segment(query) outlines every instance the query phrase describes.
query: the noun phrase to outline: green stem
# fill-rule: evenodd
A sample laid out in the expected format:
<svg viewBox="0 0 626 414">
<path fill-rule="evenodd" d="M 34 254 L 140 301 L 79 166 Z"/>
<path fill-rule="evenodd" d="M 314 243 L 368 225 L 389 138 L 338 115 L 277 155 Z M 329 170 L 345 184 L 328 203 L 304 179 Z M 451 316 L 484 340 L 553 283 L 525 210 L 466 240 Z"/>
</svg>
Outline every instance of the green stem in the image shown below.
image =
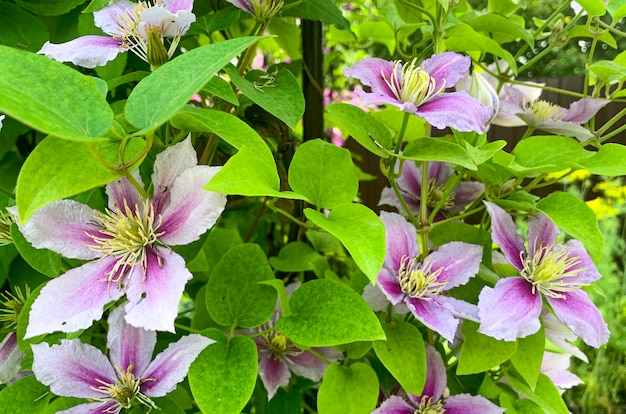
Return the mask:
<svg viewBox="0 0 626 414">
<path fill-rule="evenodd" d="M 428 217 L 428 194 L 429 174 L 428 176 L 429 164 L 428 160 L 422 163 L 422 173 L 420 193 L 420 216 L 419 221 L 420 225 L 418 228 L 418 233 L 420 241 L 422 260 L 429 254 L 428 238 L 429 226 L 430 228 Z"/>
<path fill-rule="evenodd" d="M 200 333 L 200 330 L 195 329 L 178 323 L 174 323 L 175 327 L 183 330 L 188 332 L 195 333 Z"/>
</svg>

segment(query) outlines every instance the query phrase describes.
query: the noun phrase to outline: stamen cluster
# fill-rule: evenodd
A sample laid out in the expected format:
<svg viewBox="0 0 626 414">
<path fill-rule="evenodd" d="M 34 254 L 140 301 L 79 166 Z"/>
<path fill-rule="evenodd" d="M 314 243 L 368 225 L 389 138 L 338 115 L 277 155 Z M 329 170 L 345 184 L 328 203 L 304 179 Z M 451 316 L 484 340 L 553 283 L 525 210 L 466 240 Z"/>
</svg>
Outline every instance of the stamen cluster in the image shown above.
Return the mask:
<svg viewBox="0 0 626 414">
<path fill-rule="evenodd" d="M 564 113 L 558 105 L 548 102 L 544 100 L 535 100 L 531 101 L 527 101 L 523 103 L 523 108 L 525 112 L 530 114 L 536 121 L 555 120 L 560 120 L 564 115 Z"/>
<path fill-rule="evenodd" d="M 432 397 L 423 397 L 420 401 L 418 406 L 414 412 L 414 414 L 445 414 L 445 409 L 443 405 L 443 400 L 438 400 L 440 401 L 432 402 Z"/>
<path fill-rule="evenodd" d="M 416 58 L 411 62 L 403 66 L 401 61 L 398 60 L 393 62 L 393 67 L 389 79 L 384 72 L 381 72 L 382 78 L 396 98 L 400 101 L 413 103 L 417 107 L 426 102 L 436 95 L 445 87 L 445 81 L 440 88 L 437 88 L 436 81 L 421 67 L 416 65 Z"/>
<path fill-rule="evenodd" d="M 402 258 L 400 269 L 398 272 L 398 277 L 401 289 L 406 296 L 426 300 L 431 300 L 430 296 L 437 295 L 441 293 L 445 288 L 447 281 L 439 282 L 438 279 L 443 271 L 443 266 L 432 272 L 432 263 L 420 263 L 418 257 L 410 259 L 406 256 Z"/>
<path fill-rule="evenodd" d="M 427 188 L 428 196 L 427 203 L 428 207 L 433 208 L 438 205 L 441 200 L 444 199 L 443 204 L 441 205 L 441 209 L 448 210 L 455 206 L 455 193 L 451 192 L 446 195 L 447 190 L 445 184 L 439 184 L 435 178 L 429 179 Z"/>
<path fill-rule="evenodd" d="M 522 253 L 522 258 L 523 268 L 521 272 L 522 276 L 532 285 L 532 292 L 533 294 L 538 290 L 545 295 L 551 297 L 564 299 L 566 296 L 559 292 L 570 292 L 579 289 L 581 285 L 568 282 L 564 279 L 575 277 L 586 268 L 576 266 L 581 263 L 580 257 L 569 257 L 568 253 L 565 247 L 561 245 L 550 245 L 548 246 L 542 246 L 536 250 L 533 256 L 524 258 L 524 253 Z"/>
<path fill-rule="evenodd" d="M 118 413 L 122 408 L 126 409 L 130 409 L 135 398 L 142 404 L 149 407 L 149 412 L 153 409 L 159 409 L 154 402 L 147 396 L 141 393 L 141 385 L 145 382 L 155 380 L 152 378 L 143 379 L 137 377 L 132 373 L 133 365 L 131 363 L 126 370 L 122 370 L 118 367 L 115 368 L 118 373 L 118 377 L 112 379 L 113 383 L 108 383 L 99 379 L 95 380 L 102 385 L 98 387 L 91 387 L 96 391 L 109 395 L 109 397 L 94 399 L 103 403 L 115 402 L 116 403 L 102 412 L 106 413 Z"/>
</svg>

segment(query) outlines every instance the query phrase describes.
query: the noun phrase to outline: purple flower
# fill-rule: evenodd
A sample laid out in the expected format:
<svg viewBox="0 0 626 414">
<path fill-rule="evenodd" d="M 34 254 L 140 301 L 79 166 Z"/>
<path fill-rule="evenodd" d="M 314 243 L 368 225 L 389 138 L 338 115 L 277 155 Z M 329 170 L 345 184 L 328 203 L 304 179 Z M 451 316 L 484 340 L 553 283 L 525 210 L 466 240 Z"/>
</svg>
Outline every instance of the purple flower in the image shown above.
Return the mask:
<svg viewBox="0 0 626 414">
<path fill-rule="evenodd" d="M 275 328 L 275 321 L 282 316 L 278 303 L 275 312 L 269 321 L 252 331 L 261 334 L 252 338 L 257 344 L 259 359 L 259 374 L 268 394 L 268 399 L 272 399 L 279 386 L 288 386 L 292 373 L 304 377 L 316 382 L 320 381 L 328 365 L 327 361 L 335 362 L 343 357 L 342 353 L 330 347 L 316 347 L 311 349 L 312 352 L 298 348 L 288 337 Z M 301 283 L 292 283 L 285 288 L 289 296 Z M 325 360 L 320 359 L 316 354 L 321 355 Z"/>
<path fill-rule="evenodd" d="M 109 36 L 87 35 L 62 44 L 53 44 L 46 42 L 38 53 L 61 62 L 71 62 L 76 65 L 88 68 L 105 65 L 108 61 L 112 60 L 120 53 L 130 49 L 135 54 L 155 68 L 167 62 L 172 56 L 181 38 L 187 31 L 196 18 L 192 11 L 194 0 L 148 0 L 135 3 L 128 0 L 111 0 L 109 5 L 94 13 L 94 23 Z M 165 48 L 164 37 L 172 37 L 168 50 Z"/>
<path fill-rule="evenodd" d="M 10 332 L 3 340 L 0 344 L 0 384 L 5 384 L 14 378 L 20 369 L 22 359 L 24 358 L 25 354 L 19 350 L 15 332 Z"/>
<path fill-rule="evenodd" d="M 465 181 L 459 183 L 449 194 L 445 184 L 454 171 L 444 162 L 429 162 L 428 167 L 428 194 L 427 205 L 429 210 L 434 207 L 445 197 L 440 209 L 450 211 L 461 211 L 479 197 L 484 191 L 484 183 Z M 401 194 L 414 215 L 419 214 L 422 183 L 422 168 L 411 161 L 407 161 L 402 164 L 402 172 L 397 181 Z M 400 201 L 391 187 L 387 187 L 382 190 L 379 205 L 389 205 L 395 207 L 404 215 L 407 215 Z M 445 218 L 442 214 L 438 214 L 435 221 Z"/>
<path fill-rule="evenodd" d="M 483 397 L 466 394 L 458 394 L 444 397 L 447 381 L 446 369 L 441 355 L 430 345 L 426 343 L 426 356 L 427 360 L 426 375 L 426 381 L 422 395 L 416 396 L 407 392 L 408 402 L 399 396 L 392 396 L 383 402 L 380 407 L 372 412 L 372 414 L 413 414 L 417 413 L 448 414 L 503 414 L 504 410 Z"/>
<path fill-rule="evenodd" d="M 418 66 L 415 59 L 411 62 L 403 64 L 399 61 L 392 62 L 377 58 L 367 58 L 344 70 L 345 76 L 357 78 L 365 85 L 371 87 L 371 92 L 357 91 L 365 104 L 390 104 L 424 119 L 430 124 L 439 129 L 451 127 L 461 131 L 476 131 L 482 133 L 491 116 L 491 110 L 464 91 L 441 93 L 445 88 L 454 87 L 464 74 L 468 71 L 471 61 L 469 57 L 452 52 L 446 52 L 435 55 L 424 61 Z"/>
<path fill-rule="evenodd" d="M 279 12 L 284 4 L 283 0 L 225 0 L 238 8 L 247 12 L 260 21 L 266 21 L 272 18 L 275 14 Z"/>
<path fill-rule="evenodd" d="M 136 400 L 150 408 L 158 409 L 151 398 L 164 396 L 174 390 L 175 386 L 185 378 L 191 364 L 204 349 L 214 341 L 201 335 L 193 334 L 184 337 L 170 345 L 152 360 L 152 356 L 156 343 L 156 332 L 133 327 L 125 322 L 122 307 L 117 307 L 108 318 L 109 328 L 107 338 L 108 358 L 97 348 L 91 345 L 82 343 L 77 339 L 69 340 L 63 339 L 59 345 L 50 346 L 46 343 L 32 345 L 33 355 L 33 371 L 38 381 L 50 387 L 51 392 L 59 396 L 82 398 L 93 401 L 61 412 L 66 414 L 91 413 L 118 413 L 123 408 L 130 408 L 131 404 Z"/>
<path fill-rule="evenodd" d="M 503 278 L 498 281 L 494 288 L 485 287 L 480 294 L 478 306 L 481 324 L 478 332 L 500 339 L 511 341 L 533 334 L 540 329 L 539 317 L 543 308 L 542 297 L 545 297 L 558 319 L 567 326 L 587 344 L 597 348 L 608 341 L 609 332 L 600 312 L 581 288 L 599 279 L 601 275 L 580 241 L 572 239 L 565 244 L 557 244 L 558 230 L 554 223 L 544 214 L 535 215 L 528 220 L 527 247 L 525 247 L 523 238 L 517 234 L 515 225 L 510 215 L 497 205 L 489 202 L 485 202 L 492 221 L 492 240 L 499 245 L 507 260 L 511 264 L 520 272 L 521 276 Z"/>
<path fill-rule="evenodd" d="M 126 177 L 106 185 L 109 202 L 108 209 L 102 212 L 72 200 L 63 200 L 52 203 L 38 210 L 21 228 L 25 238 L 37 248 L 47 248 L 67 257 L 90 261 L 48 282 L 41 290 L 31 309 L 26 337 L 57 331 L 71 332 L 88 327 L 103 315 L 103 305 L 127 295 L 126 320 L 132 325 L 147 329 L 173 331 L 178 305 L 187 280 L 193 275 L 186 269 L 184 259 L 168 247 L 194 242 L 216 222 L 226 203 L 226 196 L 202 189 L 218 171 L 219 167 L 198 166 L 195 152 L 189 139 L 168 148 L 157 156 L 152 177 L 154 196 L 145 199 Z M 134 179 L 141 185 L 139 174 L 135 170 Z"/>
<path fill-rule="evenodd" d="M 462 242 L 451 242 L 443 245 L 420 262 L 419 257 L 419 248 L 416 229 L 400 215 L 382 211 L 380 217 L 386 228 L 386 255 L 383 267 L 377 277 L 377 286 L 398 313 L 410 312 L 427 327 L 437 332 L 449 341 L 453 341 L 459 324 L 458 316 L 478 322 L 476 306 L 444 294 L 447 290 L 467 283 L 478 271 L 482 256 L 482 247 Z M 376 287 L 367 287 L 364 293 L 365 300 L 376 310 L 380 310 L 381 301 L 377 296 Z"/>
<path fill-rule="evenodd" d="M 522 89 L 506 86 L 500 92 L 500 111 L 502 119 L 509 119 L 515 115 L 526 124 L 534 128 L 556 134 L 574 137 L 581 141 L 593 138 L 593 133 L 581 126 L 597 113 L 602 108 L 611 101 L 594 98 L 583 98 L 573 103 L 566 109 L 559 106 L 537 98 L 537 95 L 533 96 L 528 95 Z M 493 124 L 507 126 L 518 126 L 511 122 L 494 120 Z"/>
</svg>

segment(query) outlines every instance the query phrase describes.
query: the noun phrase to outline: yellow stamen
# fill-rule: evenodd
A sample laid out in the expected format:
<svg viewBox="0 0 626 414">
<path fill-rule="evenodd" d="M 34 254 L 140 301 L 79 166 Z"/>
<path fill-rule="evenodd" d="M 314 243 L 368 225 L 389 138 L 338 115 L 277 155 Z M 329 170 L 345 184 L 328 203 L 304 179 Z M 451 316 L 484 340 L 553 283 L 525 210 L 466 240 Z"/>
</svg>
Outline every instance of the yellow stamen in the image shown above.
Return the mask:
<svg viewBox="0 0 626 414">
<path fill-rule="evenodd" d="M 559 106 L 548 102 L 543 100 L 535 100 L 533 101 L 528 101 L 523 104 L 524 111 L 530 114 L 534 119 L 538 121 L 553 120 L 559 120 L 565 115 Z"/>
<path fill-rule="evenodd" d="M 412 62 L 402 65 L 401 61 L 395 61 L 389 79 L 382 71 L 381 74 L 383 79 L 397 99 L 401 102 L 408 102 L 412 103 L 417 107 L 426 102 L 439 93 L 445 86 L 445 82 L 437 89 L 436 81 L 421 67 L 416 65 L 416 58 Z"/>
<path fill-rule="evenodd" d="M 0 246 L 8 245 L 13 243 L 11 232 L 11 225 L 15 222 L 10 214 L 5 215 L 3 211 L 0 211 Z"/>
<path fill-rule="evenodd" d="M 401 289 L 405 295 L 409 297 L 422 299 L 428 301 L 433 299 L 429 296 L 439 295 L 444 289 L 447 284 L 446 280 L 439 283 L 438 279 L 445 268 L 441 267 L 432 272 L 432 262 L 424 263 L 420 264 L 417 257 L 410 259 L 406 256 L 402 258 L 400 269 L 398 272 L 398 277 Z"/>
<path fill-rule="evenodd" d="M 25 293 L 22 293 L 21 289 L 16 286 L 15 288 L 15 294 L 8 292 L 0 293 L 3 300 L 1 301 L 3 308 L 0 309 L 0 322 L 4 322 L 7 329 L 16 326 L 21 312 L 27 299 L 30 294 L 30 288 L 25 285 Z"/>
<path fill-rule="evenodd" d="M 122 409 L 127 409 L 131 408 L 133 400 L 136 398 L 139 402 L 149 408 L 148 413 L 153 409 L 159 410 L 158 406 L 147 396 L 141 393 L 141 385 L 148 381 L 154 381 L 154 378 L 145 378 L 135 377 L 132 372 L 133 364 L 131 363 L 128 368 L 124 371 L 117 367 L 118 377 L 112 379 L 113 382 L 109 383 L 99 379 L 94 380 L 102 385 L 95 387 L 90 387 L 94 390 L 110 396 L 102 398 L 93 398 L 94 401 L 105 403 L 115 402 L 115 404 L 103 412 L 107 413 L 116 413 Z"/>
<path fill-rule="evenodd" d="M 268 20 L 280 11 L 284 3 L 284 0 L 248 0 L 248 4 L 252 9 L 257 20 L 262 21 L 266 21 Z"/>
<path fill-rule="evenodd" d="M 444 414 L 445 410 L 442 399 L 436 402 L 432 402 L 432 397 L 423 397 L 420 401 L 419 405 L 414 412 L 414 414 Z"/>
<path fill-rule="evenodd" d="M 446 193 L 447 189 L 445 184 L 438 184 L 436 179 L 430 179 L 428 182 L 428 196 L 427 203 L 428 207 L 433 208 L 441 201 Z M 441 207 L 442 209 L 447 210 L 451 209 L 455 204 L 455 192 L 450 192 L 446 197 Z"/>
</svg>

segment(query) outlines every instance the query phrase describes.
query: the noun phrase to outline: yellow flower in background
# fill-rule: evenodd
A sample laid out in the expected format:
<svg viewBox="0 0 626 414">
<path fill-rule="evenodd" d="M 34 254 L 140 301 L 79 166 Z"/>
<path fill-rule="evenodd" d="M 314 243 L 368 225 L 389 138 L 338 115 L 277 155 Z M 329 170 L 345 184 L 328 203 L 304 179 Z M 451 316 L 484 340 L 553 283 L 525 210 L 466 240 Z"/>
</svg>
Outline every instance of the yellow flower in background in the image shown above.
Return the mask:
<svg viewBox="0 0 626 414">
<path fill-rule="evenodd" d="M 594 199 L 586 202 L 586 203 L 594 212 L 598 218 L 600 220 L 615 216 L 620 213 L 620 209 L 616 208 L 613 204 L 612 200 L 608 200 L 602 197 L 598 197 Z"/>
</svg>

